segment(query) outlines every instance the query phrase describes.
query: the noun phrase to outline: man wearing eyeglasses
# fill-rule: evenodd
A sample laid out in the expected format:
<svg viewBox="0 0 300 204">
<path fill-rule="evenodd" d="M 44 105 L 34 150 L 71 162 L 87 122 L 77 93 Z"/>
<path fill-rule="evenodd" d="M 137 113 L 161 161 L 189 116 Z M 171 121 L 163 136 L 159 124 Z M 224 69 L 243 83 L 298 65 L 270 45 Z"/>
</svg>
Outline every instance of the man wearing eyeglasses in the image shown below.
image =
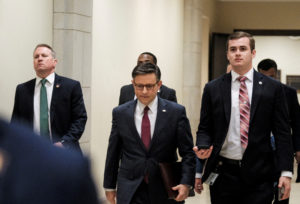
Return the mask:
<svg viewBox="0 0 300 204">
<path fill-rule="evenodd" d="M 119 101 L 119 105 L 123 104 L 131 100 L 137 99 L 136 98 L 133 85 L 131 84 L 128 85 L 124 85 L 121 89 L 120 92 Z M 161 85 L 160 89 L 158 90 L 158 94 L 161 98 L 176 102 L 177 102 L 176 93 L 176 91 L 175 90 L 164 85 Z M 137 65 L 139 65 L 145 63 L 151 63 L 157 65 L 157 59 L 155 55 L 149 52 L 144 52 L 140 54 L 137 61 Z M 158 78 L 160 81 L 161 73 L 159 67 L 158 70 Z"/>
<path fill-rule="evenodd" d="M 195 158 L 193 150 L 192 152 L 193 142 L 189 122 L 186 116 L 185 108 L 178 104 L 158 97 L 157 93 L 162 84 L 158 76 L 158 67 L 150 62 L 145 64 L 137 65 L 132 72 L 132 82 L 137 99 L 133 100 L 114 108 L 112 126 L 107 153 L 104 180 L 104 187 L 106 191 L 106 198 L 112 204 L 116 203 L 121 204 L 135 204 L 139 203 L 148 204 L 152 203 L 159 204 L 183 203 L 188 195 L 189 189 L 193 184 L 195 172 Z M 182 171 L 179 185 L 173 187 L 173 190 L 178 191 L 178 196 L 174 199 L 168 199 L 167 193 L 164 187 L 159 168 L 157 163 L 164 162 L 172 163 L 177 161 L 177 149 L 182 159 Z"/>
</svg>

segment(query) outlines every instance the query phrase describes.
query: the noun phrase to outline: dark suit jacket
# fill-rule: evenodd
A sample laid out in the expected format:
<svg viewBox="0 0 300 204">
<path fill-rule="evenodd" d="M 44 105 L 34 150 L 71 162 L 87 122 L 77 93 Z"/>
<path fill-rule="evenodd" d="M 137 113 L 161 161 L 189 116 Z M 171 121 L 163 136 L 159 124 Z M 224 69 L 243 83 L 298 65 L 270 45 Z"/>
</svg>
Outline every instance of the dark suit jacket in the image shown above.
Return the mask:
<svg viewBox="0 0 300 204">
<path fill-rule="evenodd" d="M 297 95 L 297 93 L 295 89 L 286 85 L 282 85 L 284 86 L 284 91 L 286 96 L 288 109 L 289 113 L 289 117 L 290 125 L 292 130 L 292 134 L 294 149 L 295 153 L 296 151 L 300 151 L 300 109 L 298 100 Z"/>
<path fill-rule="evenodd" d="M 0 120 L 0 146 L 1 154 L 4 155 L 5 168 L 0 170 L 0 204 L 83 204 L 97 204 L 98 200 L 96 190 L 90 174 L 89 164 L 87 160 L 81 156 L 72 152 L 54 146 L 43 140 L 38 136 L 34 134 L 26 128 L 10 125 Z"/>
<path fill-rule="evenodd" d="M 60 76 L 55 73 L 55 78 L 50 109 L 51 130 L 52 134 L 53 142 L 58 142 L 64 140 L 64 147 L 80 150 L 79 144 L 79 140 L 83 133 L 87 119 L 87 115 L 84 103 L 81 87 L 79 82 L 71 79 Z M 17 86 L 15 97 L 14 107 L 11 121 L 25 124 L 32 128 L 33 128 L 34 102 L 33 103 L 34 98 L 35 80 L 37 79 L 33 79 Z"/>
<path fill-rule="evenodd" d="M 202 174 L 203 173 L 203 169 L 205 161 L 206 160 L 204 160 L 197 158 L 196 159 L 196 171 L 195 169 L 196 173 L 201 173 Z"/>
<path fill-rule="evenodd" d="M 120 91 L 119 101 L 119 105 L 123 104 L 129 101 L 134 99 L 135 94 L 133 85 L 131 84 L 130 84 L 122 87 Z M 177 104 L 176 91 L 173 89 L 169 88 L 166 86 L 162 85 L 159 92 L 158 91 L 158 96 L 161 98 L 166 99 L 170 101 L 176 102 Z"/>
<path fill-rule="evenodd" d="M 189 122 L 186 116 L 185 108 L 179 104 L 158 98 L 158 107 L 154 133 L 150 144 L 149 151 L 146 150 L 142 141 L 135 127 L 134 116 L 137 100 L 133 100 L 117 107 L 113 111 L 113 119 L 112 128 L 107 153 L 104 180 L 104 188 L 109 189 L 113 189 L 117 187 L 117 202 L 120 204 L 129 204 L 135 192 L 141 183 L 147 171 L 149 174 L 149 187 L 151 202 L 157 204 L 173 203 L 175 200 L 168 200 L 166 192 L 163 185 L 158 165 L 158 162 L 173 162 L 177 161 L 177 148 L 182 158 L 182 172 L 181 183 L 193 186 L 195 174 L 194 168 L 195 164 L 195 156 L 192 150 L 193 144 Z"/>
<path fill-rule="evenodd" d="M 278 169 L 280 171 L 286 170 L 293 171 L 293 155 L 291 137 L 289 130 L 287 109 L 282 85 L 278 82 L 255 71 L 254 70 L 253 89 L 250 114 L 250 120 L 248 138 L 248 145 L 243 156 L 241 169 L 242 177 L 246 183 L 251 184 L 256 182 L 273 180 L 276 172 L 274 170 L 275 166 L 273 157 L 276 157 L 279 162 Z M 203 179 L 205 181 L 209 174 L 214 171 L 219 153 L 225 140 L 229 125 L 231 112 L 231 73 L 224 75 L 217 79 L 210 82 L 205 86 L 202 101 L 201 116 L 197 134 L 197 145 L 205 145 L 209 144 L 214 146 L 212 153 L 206 164 Z M 276 143 L 276 151 L 273 152 L 270 141 L 271 130 L 274 135 Z"/>
</svg>

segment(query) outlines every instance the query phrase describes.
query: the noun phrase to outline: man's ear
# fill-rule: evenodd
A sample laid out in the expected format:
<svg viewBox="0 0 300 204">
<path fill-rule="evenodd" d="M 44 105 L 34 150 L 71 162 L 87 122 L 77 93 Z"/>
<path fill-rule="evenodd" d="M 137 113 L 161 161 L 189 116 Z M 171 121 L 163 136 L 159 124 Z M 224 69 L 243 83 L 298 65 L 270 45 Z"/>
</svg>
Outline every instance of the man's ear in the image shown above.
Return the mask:
<svg viewBox="0 0 300 204">
<path fill-rule="evenodd" d="M 256 50 L 254 48 L 252 51 L 252 59 L 255 58 L 256 54 Z"/>
<path fill-rule="evenodd" d="M 55 64 L 54 66 L 56 66 L 56 65 L 58 61 L 55 57 L 53 60 Z"/>
<path fill-rule="evenodd" d="M 157 84 L 159 88 L 161 87 L 162 83 L 161 79 Z"/>
</svg>

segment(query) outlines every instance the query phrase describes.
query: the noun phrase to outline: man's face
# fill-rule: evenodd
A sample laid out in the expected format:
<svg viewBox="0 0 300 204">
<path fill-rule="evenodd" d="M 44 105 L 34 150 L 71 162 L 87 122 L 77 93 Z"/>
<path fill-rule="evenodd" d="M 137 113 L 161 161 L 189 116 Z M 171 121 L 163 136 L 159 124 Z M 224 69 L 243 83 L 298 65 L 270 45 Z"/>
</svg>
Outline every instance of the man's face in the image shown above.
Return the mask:
<svg viewBox="0 0 300 204">
<path fill-rule="evenodd" d="M 151 55 L 145 54 L 141 54 L 138 58 L 137 65 L 143 64 L 146 63 L 150 63 L 155 64 L 154 61 L 153 57 Z"/>
<path fill-rule="evenodd" d="M 273 78 L 276 79 L 277 72 L 276 72 L 275 68 L 271 68 L 267 70 L 265 70 L 259 69 L 259 72 L 265 75 Z"/>
<path fill-rule="evenodd" d="M 51 50 L 46 47 L 38 47 L 34 52 L 33 56 L 34 62 L 34 68 L 36 72 L 37 76 L 41 77 L 42 78 L 46 77 L 50 74 L 54 72 L 57 61 L 56 58 L 55 60 L 51 54 Z"/>
<path fill-rule="evenodd" d="M 151 74 L 137 75 L 132 81 L 134 87 L 135 93 L 135 94 L 139 101 L 145 105 L 147 106 L 148 105 L 154 100 L 157 94 L 158 89 L 159 90 L 162 83 L 161 81 L 157 82 L 157 79 L 155 74 L 153 73 L 149 73 Z"/>
<path fill-rule="evenodd" d="M 236 71 L 240 69 L 244 69 L 243 70 L 252 68 L 252 60 L 255 56 L 256 51 L 254 50 L 251 51 L 250 46 L 250 42 L 248 38 L 246 37 L 242 37 L 242 38 L 231 40 L 230 39 L 228 43 L 227 58 L 231 65 L 233 70 Z"/>
</svg>

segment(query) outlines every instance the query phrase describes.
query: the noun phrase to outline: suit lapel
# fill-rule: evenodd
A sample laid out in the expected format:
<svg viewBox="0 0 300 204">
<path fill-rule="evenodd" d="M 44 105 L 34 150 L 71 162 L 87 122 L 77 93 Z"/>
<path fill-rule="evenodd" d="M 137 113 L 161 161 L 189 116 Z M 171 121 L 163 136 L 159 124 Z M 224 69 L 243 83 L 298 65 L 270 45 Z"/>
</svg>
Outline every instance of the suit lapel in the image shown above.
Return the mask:
<svg viewBox="0 0 300 204">
<path fill-rule="evenodd" d="M 263 75 L 258 73 L 259 72 L 254 71 L 253 84 L 252 98 L 251 102 L 250 117 L 250 125 L 254 116 L 256 108 L 257 108 L 259 101 L 260 98 L 263 91 L 264 84 Z"/>
<path fill-rule="evenodd" d="M 55 80 L 54 80 L 52 96 L 50 110 L 50 120 L 52 124 L 55 113 L 55 110 L 56 104 L 59 98 L 60 89 L 62 88 L 62 80 L 60 76 L 56 74 L 55 75 Z"/>
<path fill-rule="evenodd" d="M 155 143 L 156 139 L 157 140 L 160 133 L 166 126 L 167 125 L 165 125 L 168 119 L 169 112 L 167 108 L 167 104 L 159 97 L 158 98 L 157 116 L 156 118 L 155 127 L 152 139 L 150 144 L 149 151 L 150 151 L 152 147 Z"/>
<path fill-rule="evenodd" d="M 224 75 L 222 81 L 222 83 L 220 85 L 221 94 L 223 97 L 223 102 L 225 115 L 227 123 L 228 124 L 229 124 L 231 112 L 231 79 L 232 81 L 231 73 L 227 73 L 229 74 Z"/>
<path fill-rule="evenodd" d="M 36 79 L 33 79 L 28 85 L 28 89 L 29 93 L 28 95 L 29 107 L 24 107 L 29 109 L 29 112 L 27 112 L 31 115 L 28 116 L 30 120 L 30 124 L 34 125 L 33 124 L 34 115 L 33 117 L 34 109 L 34 93 L 36 81 Z"/>
<path fill-rule="evenodd" d="M 128 126 L 131 131 L 133 136 L 137 141 L 141 147 L 144 151 L 147 151 L 141 139 L 141 136 L 138 134 L 135 123 L 134 116 L 137 103 L 137 99 L 128 104 L 127 109 L 127 116 L 130 118 L 126 121 L 128 122 Z"/>
</svg>

